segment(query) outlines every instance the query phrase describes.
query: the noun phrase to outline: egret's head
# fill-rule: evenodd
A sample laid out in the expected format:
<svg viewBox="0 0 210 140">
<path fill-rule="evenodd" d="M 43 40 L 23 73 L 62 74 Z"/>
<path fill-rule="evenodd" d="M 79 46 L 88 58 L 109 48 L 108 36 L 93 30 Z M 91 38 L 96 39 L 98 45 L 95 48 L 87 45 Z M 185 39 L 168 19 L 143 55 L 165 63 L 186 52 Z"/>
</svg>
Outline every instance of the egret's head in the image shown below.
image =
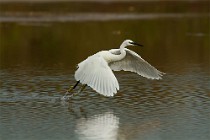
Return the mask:
<svg viewBox="0 0 210 140">
<path fill-rule="evenodd" d="M 137 43 L 129 39 L 128 39 L 124 41 L 123 44 L 125 46 L 144 46 L 142 45 Z"/>
</svg>

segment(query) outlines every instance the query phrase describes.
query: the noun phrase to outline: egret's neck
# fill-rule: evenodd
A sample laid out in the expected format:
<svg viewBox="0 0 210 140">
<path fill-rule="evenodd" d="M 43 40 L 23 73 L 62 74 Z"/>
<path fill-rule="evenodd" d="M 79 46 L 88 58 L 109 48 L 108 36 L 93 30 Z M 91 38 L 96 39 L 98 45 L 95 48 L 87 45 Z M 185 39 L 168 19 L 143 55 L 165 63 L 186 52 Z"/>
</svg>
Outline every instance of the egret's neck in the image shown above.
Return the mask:
<svg viewBox="0 0 210 140">
<path fill-rule="evenodd" d="M 122 60 L 126 55 L 125 46 L 127 45 L 121 44 L 120 49 L 119 47 L 120 53 L 121 54 L 115 54 L 115 51 L 118 51 L 118 49 L 113 49 L 114 52 L 112 54 L 112 50 L 108 51 L 102 51 L 97 54 L 99 54 L 103 56 L 103 57 L 108 63 Z"/>
<path fill-rule="evenodd" d="M 120 49 L 120 54 L 118 55 L 113 55 L 112 58 L 112 62 L 121 60 L 126 56 L 125 45 L 123 44 L 121 44 Z"/>
<path fill-rule="evenodd" d="M 126 47 L 123 42 L 120 47 L 120 50 L 121 54 L 126 53 L 125 51 L 125 47 Z"/>
</svg>

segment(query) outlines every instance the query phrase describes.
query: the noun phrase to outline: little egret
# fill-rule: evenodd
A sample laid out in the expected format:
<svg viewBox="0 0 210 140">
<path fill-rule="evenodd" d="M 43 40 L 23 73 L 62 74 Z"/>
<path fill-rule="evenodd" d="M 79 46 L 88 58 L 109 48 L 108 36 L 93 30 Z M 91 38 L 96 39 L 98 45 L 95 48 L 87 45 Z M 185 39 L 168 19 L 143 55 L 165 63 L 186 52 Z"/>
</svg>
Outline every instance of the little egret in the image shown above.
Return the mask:
<svg viewBox="0 0 210 140">
<path fill-rule="evenodd" d="M 119 85 L 117 80 L 112 70 L 115 71 L 121 71 L 121 70 L 133 72 L 137 73 L 137 74 L 149 79 L 162 79 L 161 77 L 164 73 L 158 70 L 143 59 L 136 53 L 133 51 L 129 49 L 128 49 L 124 47 L 131 46 L 143 46 L 128 39 L 121 44 L 119 49 L 113 49 L 106 51 L 101 51 L 91 56 L 90 56 L 86 59 L 78 64 L 78 68 L 75 73 L 75 78 L 77 82 L 76 84 L 67 91 L 66 95 L 73 91 L 80 82 L 83 85 L 79 91 L 78 93 L 82 91 L 85 87 L 87 85 L 89 86 L 97 92 L 105 96 L 114 96 L 114 94 L 116 94 L 119 89 Z"/>
</svg>

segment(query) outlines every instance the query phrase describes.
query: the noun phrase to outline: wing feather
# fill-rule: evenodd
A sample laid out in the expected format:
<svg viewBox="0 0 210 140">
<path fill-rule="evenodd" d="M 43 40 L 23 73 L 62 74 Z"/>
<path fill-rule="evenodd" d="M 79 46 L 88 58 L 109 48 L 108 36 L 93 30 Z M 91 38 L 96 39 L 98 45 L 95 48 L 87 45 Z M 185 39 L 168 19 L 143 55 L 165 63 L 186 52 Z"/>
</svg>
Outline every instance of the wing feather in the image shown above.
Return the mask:
<svg viewBox="0 0 210 140">
<path fill-rule="evenodd" d="M 126 48 L 125 47 L 126 54 L 125 58 L 122 59 L 122 60 L 109 63 L 110 68 L 115 71 L 119 71 L 121 70 L 134 72 L 140 75 L 149 79 L 162 79 L 162 77 L 161 77 L 164 73 L 161 72 L 151 65 L 146 61 L 142 58 L 136 53 L 133 51 Z M 114 49 L 110 50 L 110 52 L 116 55 L 118 55 L 120 54 L 120 50 L 118 49 Z"/>
<path fill-rule="evenodd" d="M 102 56 L 96 54 L 94 55 L 89 57 L 85 60 L 78 64 L 78 68 L 75 73 L 75 79 L 83 84 L 86 84 L 92 88 L 99 93 L 106 96 L 112 96 L 117 93 L 117 90 L 119 90 L 119 85 L 117 80 L 115 76 L 107 63 Z"/>
</svg>

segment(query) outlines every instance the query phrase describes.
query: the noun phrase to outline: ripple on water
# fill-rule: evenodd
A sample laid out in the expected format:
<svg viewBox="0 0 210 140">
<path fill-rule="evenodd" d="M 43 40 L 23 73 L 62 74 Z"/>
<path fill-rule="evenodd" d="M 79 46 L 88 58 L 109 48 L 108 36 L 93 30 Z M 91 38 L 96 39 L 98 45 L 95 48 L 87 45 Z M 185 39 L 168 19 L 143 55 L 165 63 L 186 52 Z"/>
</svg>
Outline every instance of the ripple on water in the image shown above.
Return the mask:
<svg viewBox="0 0 210 140">
<path fill-rule="evenodd" d="M 160 135 L 166 139 L 185 139 L 200 138 L 205 140 L 209 138 L 210 123 L 209 121 L 210 115 L 209 76 L 208 74 L 196 72 L 181 75 L 169 73 L 165 75 L 163 80 L 155 81 L 146 79 L 131 73 L 117 73 L 116 75 L 120 84 L 120 91 L 113 97 L 105 97 L 96 93 L 90 88 L 86 88 L 85 91 L 75 96 L 68 102 L 63 103 L 59 100 L 66 92 L 62 89 L 67 89 L 70 84 L 74 84 L 74 79 L 69 79 L 74 75 L 67 73 L 50 72 L 50 75 L 45 75 L 46 71 L 37 73 L 25 72 L 23 76 L 20 72 L 13 72 L 5 71 L 0 75 L 6 81 L 1 84 L 0 105 L 1 110 L 0 121 L 1 124 L 0 128 L 3 138 L 18 139 L 55 139 L 61 137 L 64 139 L 72 138 L 73 139 L 81 139 L 85 136 L 91 137 L 97 139 L 104 134 L 92 135 L 90 132 L 102 129 L 108 133 L 108 127 L 112 130 L 112 138 L 129 139 L 137 139 L 144 138 L 153 139 Z M 84 128 L 89 128 L 86 132 Z M 93 131 L 87 131 L 91 129 Z"/>
</svg>

